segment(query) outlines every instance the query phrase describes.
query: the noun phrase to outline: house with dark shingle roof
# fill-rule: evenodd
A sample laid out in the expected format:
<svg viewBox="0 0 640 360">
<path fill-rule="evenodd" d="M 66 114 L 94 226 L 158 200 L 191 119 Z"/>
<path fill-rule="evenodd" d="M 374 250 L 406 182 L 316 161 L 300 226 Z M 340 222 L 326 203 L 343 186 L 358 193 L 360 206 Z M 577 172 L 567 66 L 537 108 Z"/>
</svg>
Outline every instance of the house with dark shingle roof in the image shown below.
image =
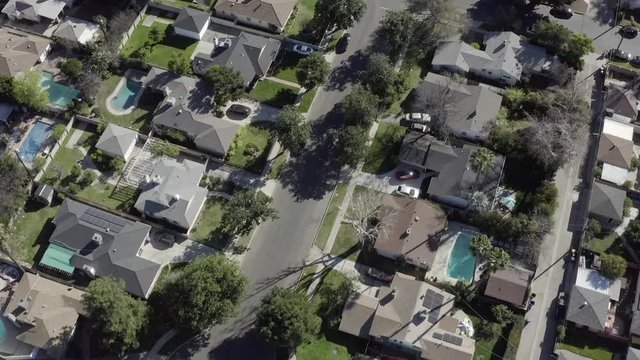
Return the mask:
<svg viewBox="0 0 640 360">
<path fill-rule="evenodd" d="M 142 246 L 148 240 L 151 226 L 138 222 L 129 220 L 108 212 L 67 198 L 61 205 L 53 222 L 55 229 L 49 240 L 50 244 L 70 250 L 69 254 L 68 265 L 61 270 L 65 271 L 70 266 L 84 273 L 90 277 L 102 277 L 109 276 L 124 282 L 126 291 L 141 298 L 147 298 L 151 292 L 161 271 L 162 265 L 138 255 Z"/>
<path fill-rule="evenodd" d="M 278 33 L 282 32 L 292 13 L 296 5 L 296 0 L 220 0 L 214 7 L 216 17 L 229 19 L 242 24 L 265 29 L 271 32 Z"/>
<path fill-rule="evenodd" d="M 197 53 L 193 60 L 193 69 L 196 74 L 204 75 L 211 66 L 218 65 L 229 67 L 239 72 L 243 78 L 245 86 L 249 87 L 258 80 L 266 75 L 277 55 L 280 49 L 281 42 L 274 39 L 256 35 L 246 32 L 242 32 L 236 37 L 230 37 L 223 39 L 216 39 L 215 46 L 211 53 Z"/>
<path fill-rule="evenodd" d="M 607 110 L 615 114 L 615 116 L 620 117 L 628 121 L 635 121 L 638 114 L 638 107 L 640 104 L 636 96 L 635 90 L 632 88 L 626 88 L 613 84 L 609 84 L 607 96 L 605 98 L 605 103 L 604 105 Z"/>
<path fill-rule="evenodd" d="M 0 44 L 3 44 L 0 48 L 0 75 L 15 76 L 30 70 L 38 63 L 44 61 L 51 47 L 51 41 L 44 38 L 0 26 Z"/>
<path fill-rule="evenodd" d="M 197 40 L 201 40 L 209 26 L 210 20 L 210 14 L 199 10 L 187 7 L 180 10 L 178 15 L 172 26 L 176 34 L 182 36 Z"/>
<path fill-rule="evenodd" d="M 621 279 L 612 280 L 605 277 L 595 269 L 588 269 L 581 266 L 577 270 L 576 281 L 571 290 L 569 302 L 566 315 L 566 320 L 573 323 L 577 326 L 585 327 L 591 331 L 598 333 L 606 331 L 613 328 L 615 313 L 621 290 Z"/>
<path fill-rule="evenodd" d="M 9 0 L 2 10 L 2 13 L 6 15 L 10 20 L 16 20 L 33 22 L 37 23 L 43 21 L 54 23 L 58 21 L 63 13 L 67 9 L 73 4 L 74 0 Z"/>
<path fill-rule="evenodd" d="M 632 160 L 635 156 L 634 147 L 633 142 L 629 140 L 609 134 L 603 133 L 600 138 L 598 149 L 597 161 L 613 165 L 628 170 L 631 168 Z"/>
<path fill-rule="evenodd" d="M 84 45 L 88 45 L 94 42 L 98 36 L 100 27 L 98 24 L 83 20 L 67 16 L 54 32 L 53 36 L 57 38 L 64 39 Z"/>
<path fill-rule="evenodd" d="M 597 219 L 604 228 L 615 228 L 622 222 L 624 215 L 624 204 L 626 197 L 626 192 L 619 188 L 608 185 L 598 181 L 595 181 L 591 192 L 589 206 L 589 212 L 591 217 Z"/>
<path fill-rule="evenodd" d="M 126 161 L 128 161 L 132 153 L 138 138 L 138 132 L 110 123 L 109 123 L 103 132 L 96 144 L 96 148 L 102 151 L 106 155 L 110 157 L 122 157 Z"/>
<path fill-rule="evenodd" d="M 531 271 L 513 266 L 507 268 L 490 274 L 487 283 L 485 290 L 484 295 L 510 304 L 517 307 L 526 306 L 526 301 L 529 294 L 529 287 L 534 274 Z"/>
</svg>

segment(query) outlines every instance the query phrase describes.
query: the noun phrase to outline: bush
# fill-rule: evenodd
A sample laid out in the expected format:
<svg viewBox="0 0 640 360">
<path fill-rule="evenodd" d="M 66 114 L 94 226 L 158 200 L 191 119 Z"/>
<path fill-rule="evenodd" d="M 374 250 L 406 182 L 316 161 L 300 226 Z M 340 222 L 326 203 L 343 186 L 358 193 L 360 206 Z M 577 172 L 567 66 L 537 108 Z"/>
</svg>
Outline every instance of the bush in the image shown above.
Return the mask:
<svg viewBox="0 0 640 360">
<path fill-rule="evenodd" d="M 62 73 L 68 77 L 74 79 L 78 78 L 82 74 L 83 70 L 83 65 L 81 61 L 77 59 L 73 58 L 62 62 L 59 67 Z"/>
<path fill-rule="evenodd" d="M 82 167 L 78 164 L 74 164 L 70 171 L 70 176 L 74 179 L 78 179 L 82 174 Z"/>
<path fill-rule="evenodd" d="M 500 304 L 492 307 L 491 312 L 496 322 L 502 326 L 504 326 L 512 322 L 514 315 L 512 311 L 505 305 Z"/>
<path fill-rule="evenodd" d="M 169 140 L 176 143 L 185 144 L 186 140 L 187 140 L 185 134 L 182 132 L 178 130 L 174 129 L 167 129 L 162 132 L 162 135 L 168 139 Z"/>
<path fill-rule="evenodd" d="M 590 218 L 587 224 L 587 228 L 586 231 L 592 236 L 594 236 L 601 233 L 602 229 L 600 222 L 596 219 L 592 218 Z"/>
<path fill-rule="evenodd" d="M 625 275 L 627 268 L 627 263 L 625 259 L 618 255 L 605 253 L 601 254 L 602 272 L 607 278 L 613 279 L 617 279 Z"/>
<path fill-rule="evenodd" d="M 83 172 L 82 176 L 79 181 L 79 183 L 83 188 L 88 186 L 92 184 L 97 178 L 97 176 L 92 170 L 88 169 Z"/>
<path fill-rule="evenodd" d="M 626 197 L 624 202 L 623 215 L 624 217 L 628 217 L 630 214 L 630 209 L 633 205 L 633 202 L 631 198 L 627 197 Z"/>
<path fill-rule="evenodd" d="M 602 168 L 601 166 L 598 166 L 594 167 L 594 177 L 598 179 L 600 179 L 602 174 Z"/>
<path fill-rule="evenodd" d="M 104 160 L 104 156 L 105 157 L 102 151 L 98 149 L 96 149 L 90 156 L 91 158 L 95 163 L 102 164 Z"/>
<path fill-rule="evenodd" d="M 77 183 L 70 183 L 67 188 L 68 192 L 69 192 L 72 194 L 77 194 L 82 190 L 79 184 Z"/>
<path fill-rule="evenodd" d="M 564 340 L 566 336 L 566 327 L 563 325 L 561 324 L 557 326 L 557 341 L 560 342 L 564 341 Z"/>
<path fill-rule="evenodd" d="M 485 320 L 481 320 L 480 325 L 475 330 L 474 337 L 478 340 L 487 340 L 491 339 L 498 334 L 501 330 L 499 324 L 490 322 Z"/>
<path fill-rule="evenodd" d="M 162 140 L 152 145 L 151 150 L 152 155 L 156 157 L 165 156 L 172 157 L 174 158 L 178 156 L 180 152 L 180 148 L 176 145 L 164 140 Z"/>
<path fill-rule="evenodd" d="M 259 149 L 257 145 L 252 143 L 248 143 L 245 148 L 244 151 L 244 155 L 251 157 L 255 157 L 259 152 Z"/>
<path fill-rule="evenodd" d="M 36 172 L 39 172 L 44 166 L 46 162 L 46 158 L 42 156 L 38 156 L 33 160 L 32 167 Z"/>
<path fill-rule="evenodd" d="M 125 159 L 121 157 L 115 157 L 110 160 L 109 164 L 109 168 L 122 176 L 126 163 Z"/>
<path fill-rule="evenodd" d="M 628 189 L 632 189 L 634 185 L 634 181 L 630 180 L 628 180 L 624 182 L 623 186 Z"/>
<path fill-rule="evenodd" d="M 479 50 L 481 49 L 481 45 L 479 43 L 475 42 L 474 42 L 470 44 L 471 46 L 472 47 Z"/>
</svg>

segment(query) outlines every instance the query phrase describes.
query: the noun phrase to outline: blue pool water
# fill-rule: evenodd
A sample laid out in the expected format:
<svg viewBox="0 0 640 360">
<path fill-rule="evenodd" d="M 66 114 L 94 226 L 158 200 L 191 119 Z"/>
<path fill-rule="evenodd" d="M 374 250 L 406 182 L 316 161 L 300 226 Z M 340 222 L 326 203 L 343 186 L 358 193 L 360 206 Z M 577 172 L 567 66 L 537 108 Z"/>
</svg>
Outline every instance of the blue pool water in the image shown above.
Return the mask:
<svg viewBox="0 0 640 360">
<path fill-rule="evenodd" d="M 116 95 L 111 101 L 111 105 L 114 109 L 123 111 L 133 106 L 134 101 L 138 93 L 142 88 L 142 83 L 136 80 L 128 78 L 123 86 L 121 86 Z"/>
<path fill-rule="evenodd" d="M 464 280 L 469 282 L 473 281 L 476 263 L 476 259 L 469 246 L 472 236 L 464 232 L 460 232 L 455 242 L 450 255 L 448 263 L 447 272 L 449 277 L 460 280 Z"/>
<path fill-rule="evenodd" d="M 49 103 L 65 107 L 78 95 L 80 91 L 74 88 L 54 82 L 53 79 L 53 74 L 46 72 L 42 72 L 41 78 L 40 85 L 48 94 L 49 98 Z"/>
<path fill-rule="evenodd" d="M 42 146 L 48 139 L 51 134 L 53 126 L 43 122 L 37 121 L 33 126 L 27 137 L 21 145 L 18 152 L 22 160 L 30 164 L 36 156 L 41 150 Z"/>
</svg>

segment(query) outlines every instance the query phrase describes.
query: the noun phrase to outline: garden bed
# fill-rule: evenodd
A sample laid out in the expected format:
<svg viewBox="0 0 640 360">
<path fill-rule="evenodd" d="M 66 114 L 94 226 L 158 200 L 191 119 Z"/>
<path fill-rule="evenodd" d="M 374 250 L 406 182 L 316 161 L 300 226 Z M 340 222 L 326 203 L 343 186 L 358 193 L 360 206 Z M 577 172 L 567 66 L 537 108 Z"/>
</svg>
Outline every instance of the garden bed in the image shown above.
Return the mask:
<svg viewBox="0 0 640 360">
<path fill-rule="evenodd" d="M 227 154 L 227 164 L 238 167 L 260 174 L 264 168 L 273 142 L 271 130 L 273 124 L 270 122 L 256 122 L 243 127 L 239 130 Z"/>
</svg>

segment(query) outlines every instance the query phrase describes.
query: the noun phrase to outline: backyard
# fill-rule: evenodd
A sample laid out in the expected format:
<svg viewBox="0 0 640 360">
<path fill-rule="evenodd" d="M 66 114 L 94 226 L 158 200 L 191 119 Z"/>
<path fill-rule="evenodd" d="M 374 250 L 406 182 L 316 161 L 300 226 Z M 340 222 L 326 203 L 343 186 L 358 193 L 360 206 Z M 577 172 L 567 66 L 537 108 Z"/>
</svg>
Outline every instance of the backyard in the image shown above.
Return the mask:
<svg viewBox="0 0 640 360">
<path fill-rule="evenodd" d="M 596 360 L 613 360 L 616 349 L 622 349 L 623 345 L 596 335 L 585 330 L 569 326 L 566 331 L 566 335 L 564 341 L 557 344 L 557 348 L 567 350 L 577 354 L 583 356 Z"/>
<path fill-rule="evenodd" d="M 34 263 L 41 255 L 48 243 L 49 238 L 55 227 L 51 222 L 57 213 L 60 204 L 54 200 L 54 205 L 48 206 L 32 201 L 28 201 L 25 206 L 24 212 L 17 220 L 11 236 L 7 237 L 7 244 L 11 251 L 12 255 L 18 259 L 31 263 Z"/>
<path fill-rule="evenodd" d="M 122 78 L 122 76 L 114 75 L 109 78 L 102 81 L 101 89 L 96 98 L 96 102 L 103 120 L 110 123 L 114 123 L 138 131 L 142 129 L 144 131 L 147 124 L 151 119 L 154 111 L 158 104 L 162 100 L 160 96 L 145 90 L 140 97 L 137 107 L 130 114 L 122 115 L 114 115 L 107 109 L 106 104 L 107 98 L 111 95 Z"/>
<path fill-rule="evenodd" d="M 396 157 L 400 149 L 406 128 L 396 124 L 380 122 L 374 138 L 371 145 L 369 153 L 362 168 L 364 172 L 376 174 L 384 173 L 393 169 L 396 164 Z"/>
<path fill-rule="evenodd" d="M 315 4 L 317 0 L 299 0 L 297 4 L 296 9 L 293 16 L 289 21 L 285 29 L 285 34 L 291 37 L 296 38 L 305 28 L 311 19 L 313 19 L 315 11 Z"/>
<path fill-rule="evenodd" d="M 196 47 L 198 42 L 192 39 L 173 34 L 169 25 L 162 23 L 154 22 L 151 27 L 139 25 L 130 37 L 122 51 L 124 57 L 135 56 L 135 53 L 144 47 L 149 38 L 149 34 L 152 28 L 156 28 L 166 35 L 162 42 L 152 45 L 146 59 L 150 64 L 164 68 L 168 68 L 168 62 L 174 56 L 180 56 L 189 59 Z"/>
<path fill-rule="evenodd" d="M 224 249 L 229 238 L 226 234 L 224 234 L 220 226 L 222 217 L 225 207 L 226 200 L 218 197 L 209 197 L 190 236 L 191 239 L 210 245 L 219 249 Z"/>
<path fill-rule="evenodd" d="M 53 159 L 47 168 L 42 178 L 44 181 L 53 185 L 67 186 L 73 179 L 69 177 L 72 167 L 76 164 L 80 164 L 89 148 L 81 145 L 86 143 L 80 139 L 84 136 L 85 132 L 82 129 L 72 128 L 61 144 Z M 77 144 L 80 147 L 72 146 L 71 148 L 67 146 L 71 138 L 79 137 Z M 84 134 L 77 134 L 78 131 Z M 81 146 L 84 151 L 80 150 Z"/>
<path fill-rule="evenodd" d="M 265 165 L 272 143 L 271 122 L 256 122 L 243 127 L 239 130 L 227 154 L 227 163 L 234 166 L 242 168 L 257 173 L 261 173 Z"/>
<path fill-rule="evenodd" d="M 299 89 L 269 80 L 262 80 L 264 81 L 259 81 L 251 91 L 249 95 L 258 101 L 266 103 L 273 106 L 281 108 L 286 105 L 293 104 L 296 100 Z"/>
</svg>

